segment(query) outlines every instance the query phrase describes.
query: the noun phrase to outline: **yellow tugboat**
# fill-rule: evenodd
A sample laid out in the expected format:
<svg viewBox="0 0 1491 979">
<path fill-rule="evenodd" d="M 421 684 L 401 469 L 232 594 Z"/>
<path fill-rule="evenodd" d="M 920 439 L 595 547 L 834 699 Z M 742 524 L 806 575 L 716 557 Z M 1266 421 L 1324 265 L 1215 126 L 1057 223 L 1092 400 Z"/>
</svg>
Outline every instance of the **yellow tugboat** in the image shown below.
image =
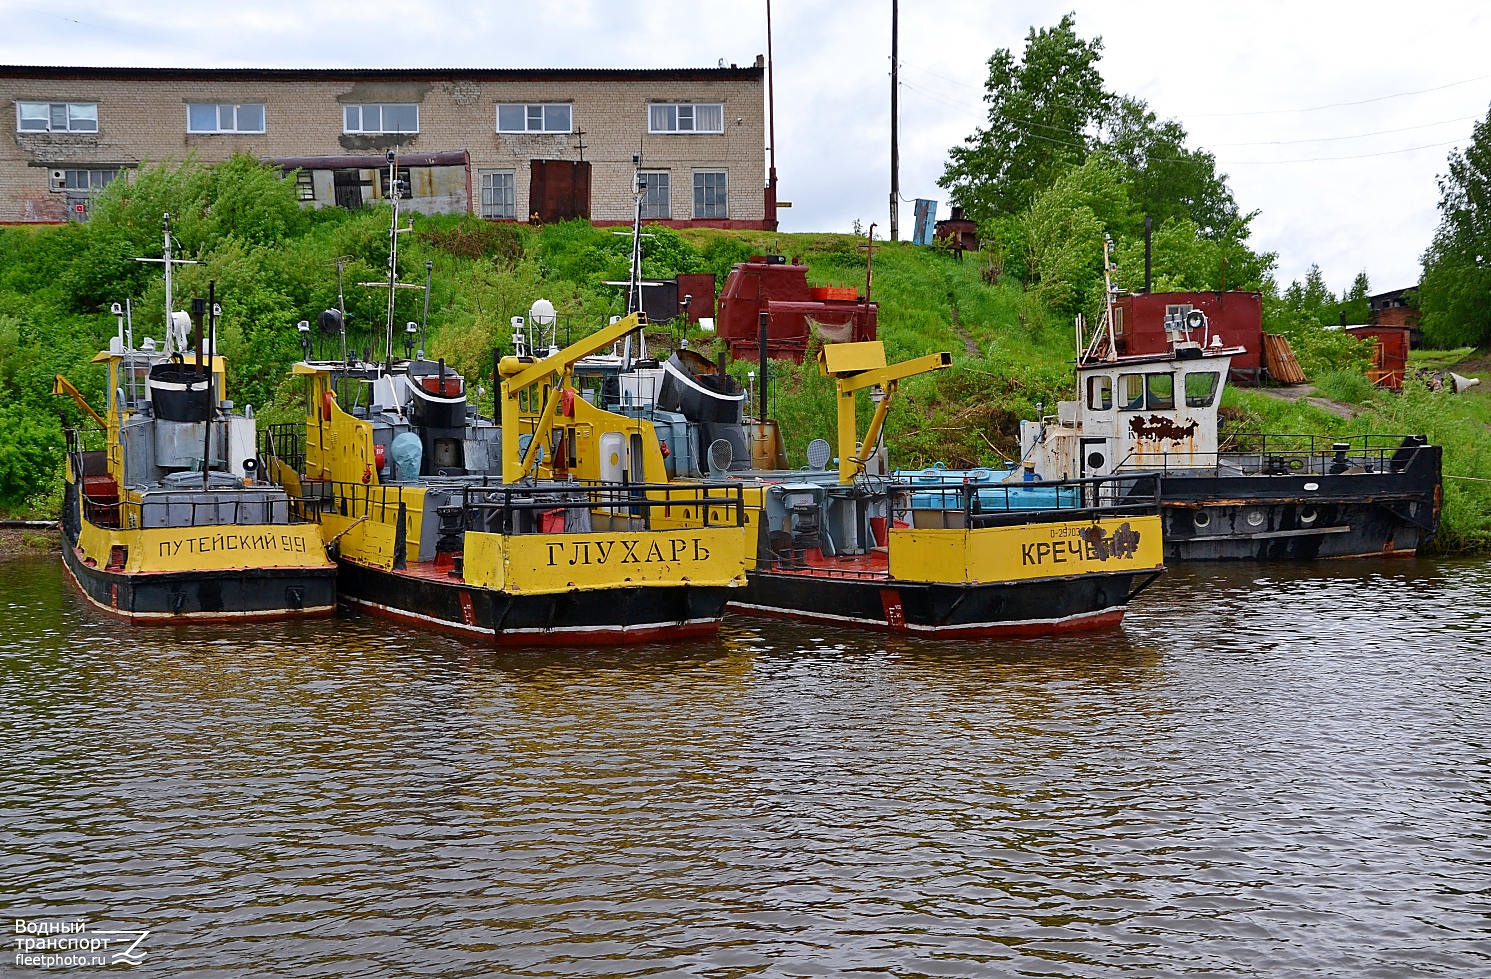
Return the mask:
<svg viewBox="0 0 1491 979">
<path fill-rule="evenodd" d="M 590 401 L 606 390 L 616 402 L 606 406 L 635 418 L 640 431 L 631 460 L 638 475 L 682 488 L 703 477 L 740 487 L 750 528 L 747 587 L 730 595 L 730 609 L 740 612 L 947 638 L 1021 637 L 1107 628 L 1120 624 L 1129 601 L 1164 572 L 1158 504 L 1116 480 L 1088 480 L 982 487 L 971 481 L 930 484 L 921 474 L 880 474 L 875 452 L 889 407 L 904 379 L 951 365 L 946 352 L 888 365 L 879 341 L 824 345 L 819 366 L 836 384 L 838 453 L 824 440 L 809 446 L 809 467 L 799 470 L 752 468 L 751 459 L 775 455 L 756 446 L 763 436 L 775 440 L 775 429 L 742 418 L 743 394 L 723 370 L 683 350 L 661 365 L 620 367 L 595 357 L 581 367 L 592 376 L 561 442 L 583 446 L 592 435 Z M 615 484 L 620 476 L 606 469 L 607 454 L 580 449 L 569 461 L 570 471 L 588 480 Z M 856 430 L 855 399 L 877 387 L 883 396 L 866 433 Z M 541 435 L 554 428 L 530 410 L 524 422 Z M 697 514 L 685 508 L 657 516 L 684 525 Z"/>
<path fill-rule="evenodd" d="M 338 564 L 340 600 L 386 618 L 498 645 L 629 643 L 708 636 L 718 632 L 728 596 L 744 587 L 748 533 L 741 487 L 716 484 L 666 485 L 662 470 L 644 466 L 647 446 L 656 456 L 658 440 L 646 422 L 601 410 L 577 396 L 571 380 L 576 362 L 639 330 L 644 319 L 634 314 L 567 348 L 539 358 L 519 351 L 501 360 L 497 372 L 498 421 L 480 418 L 464 377 L 441 362 L 417 357 L 393 358 L 393 295 L 397 287 L 397 198 L 390 249 L 387 354 L 380 362 L 311 359 L 311 346 L 293 372 L 305 379 L 305 426 L 274 426 L 265 442 L 271 478 L 290 489 L 308 518 L 318 521 Z M 340 311 L 328 311 L 325 326 L 342 329 Z M 575 475 L 588 468 L 611 478 L 581 479 Z"/>
<path fill-rule="evenodd" d="M 342 601 L 392 619 L 498 645 L 659 642 L 712 635 L 720 626 L 728 596 L 744 586 L 747 531 L 741 487 L 706 483 L 684 486 L 648 482 L 639 447 L 657 442 L 645 423 L 604 412 L 576 396 L 567 379 L 576 360 L 639 327 L 638 317 L 631 317 L 547 358 L 506 356 L 499 365 L 502 424 L 479 418 L 468 404 L 466 380 L 451 369 L 422 360 L 385 364 L 305 361 L 293 369 L 306 380 L 307 416 L 303 434 L 276 426 L 269 434 L 271 476 L 291 488 L 335 549 Z M 567 473 L 591 466 L 612 468 L 620 480 L 582 480 Z M 519 401 L 535 406 L 525 421 Z M 672 515 L 693 513 L 686 526 Z"/>
<path fill-rule="evenodd" d="M 162 346 L 149 339 L 136 349 L 122 309 L 118 336 L 93 362 L 107 366 L 109 401 L 102 415 L 89 406 L 67 379 L 57 376 L 53 394 L 71 395 L 98 428 L 69 431 L 64 502 L 61 516 L 63 564 L 86 598 L 99 609 L 136 623 L 235 622 L 331 615 L 335 608 L 335 567 L 326 556 L 318 526 L 296 520 L 284 488 L 261 481 L 253 418 L 223 399 L 225 360 L 204 347 L 201 326 L 206 307 L 196 309 L 196 349 L 187 349 L 188 314 L 172 312 L 168 277 L 168 330 Z M 172 265 L 167 217 L 165 262 Z"/>
</svg>

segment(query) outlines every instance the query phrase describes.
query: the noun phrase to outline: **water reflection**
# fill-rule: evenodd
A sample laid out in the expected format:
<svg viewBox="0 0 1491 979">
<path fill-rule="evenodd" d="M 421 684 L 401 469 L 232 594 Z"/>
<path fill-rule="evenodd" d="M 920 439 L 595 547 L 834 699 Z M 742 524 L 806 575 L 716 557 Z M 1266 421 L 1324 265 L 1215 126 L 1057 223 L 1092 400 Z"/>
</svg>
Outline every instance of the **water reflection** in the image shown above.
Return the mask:
<svg viewBox="0 0 1491 979">
<path fill-rule="evenodd" d="M 1488 568 L 1481 563 L 1418 561 L 1176 570 L 1140 599 L 1120 631 L 1059 639 L 949 644 L 742 618 L 729 620 L 718 640 L 693 646 L 525 651 L 479 649 L 361 618 L 224 631 L 118 628 L 69 593 L 53 560 L 6 560 L 6 614 L 0 622 L 0 747 L 8 761 L 0 888 L 12 915 L 151 928 L 146 969 L 209 975 L 779 975 L 869 973 L 981 975 L 1396 975 L 1491 972 L 1483 898 L 1488 870 Z"/>
</svg>

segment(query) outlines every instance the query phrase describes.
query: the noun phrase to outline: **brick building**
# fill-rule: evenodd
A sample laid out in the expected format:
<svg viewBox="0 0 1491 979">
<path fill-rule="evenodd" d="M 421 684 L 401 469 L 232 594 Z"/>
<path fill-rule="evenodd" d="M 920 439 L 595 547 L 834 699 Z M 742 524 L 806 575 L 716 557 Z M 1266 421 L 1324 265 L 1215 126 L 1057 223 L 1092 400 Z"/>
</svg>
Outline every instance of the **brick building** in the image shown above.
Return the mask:
<svg viewBox="0 0 1491 979">
<path fill-rule="evenodd" d="M 498 220 L 552 220 L 580 216 L 602 223 L 632 220 L 634 155 L 640 153 L 646 190 L 644 218 L 668 225 L 774 229 L 775 203 L 765 180 L 764 58 L 751 65 L 698 69 L 323 69 L 76 68 L 0 66 L 0 97 L 13 108 L 13 138 L 0 144 L 0 224 L 83 219 L 91 194 L 134 167 L 192 157 L 209 164 L 242 152 L 295 171 L 302 200 L 313 206 L 359 206 L 386 196 L 386 154 L 394 152 L 413 196 L 408 206 L 429 213 L 467 212 Z"/>
</svg>

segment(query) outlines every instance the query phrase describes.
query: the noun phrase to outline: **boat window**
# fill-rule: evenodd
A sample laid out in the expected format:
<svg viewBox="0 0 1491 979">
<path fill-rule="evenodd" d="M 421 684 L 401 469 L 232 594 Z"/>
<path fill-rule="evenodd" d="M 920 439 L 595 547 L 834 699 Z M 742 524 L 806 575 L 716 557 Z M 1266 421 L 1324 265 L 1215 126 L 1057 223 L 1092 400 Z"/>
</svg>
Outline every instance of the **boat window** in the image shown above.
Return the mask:
<svg viewBox="0 0 1491 979">
<path fill-rule="evenodd" d="M 1142 410 L 1144 406 L 1144 374 L 1121 374 L 1119 378 L 1119 395 L 1121 407 L 1127 410 Z"/>
<path fill-rule="evenodd" d="M 1108 410 L 1113 407 L 1112 394 L 1112 379 L 1105 375 L 1088 377 L 1088 408 L 1095 410 Z"/>
<path fill-rule="evenodd" d="M 1193 372 L 1186 375 L 1185 380 L 1185 386 L 1186 406 L 1191 407 L 1207 407 L 1212 404 L 1219 387 L 1220 376 L 1219 372 L 1210 371 L 1206 372 Z"/>
<path fill-rule="evenodd" d="M 1147 381 L 1147 393 L 1146 404 L 1149 409 L 1171 409 L 1175 407 L 1174 392 L 1174 375 L 1167 373 L 1148 374 Z"/>
</svg>

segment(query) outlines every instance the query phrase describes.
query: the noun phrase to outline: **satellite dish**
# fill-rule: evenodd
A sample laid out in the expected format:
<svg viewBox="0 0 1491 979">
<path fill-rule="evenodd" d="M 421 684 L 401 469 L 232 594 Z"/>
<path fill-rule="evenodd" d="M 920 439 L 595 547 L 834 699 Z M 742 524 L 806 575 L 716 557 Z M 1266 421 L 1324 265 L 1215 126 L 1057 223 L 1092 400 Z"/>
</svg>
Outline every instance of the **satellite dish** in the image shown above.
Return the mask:
<svg viewBox="0 0 1491 979">
<path fill-rule="evenodd" d="M 807 448 L 807 457 L 809 469 L 816 471 L 821 471 L 825 469 L 832 455 L 830 443 L 821 438 L 816 438 L 810 442 Z"/>
<path fill-rule="evenodd" d="M 733 450 L 729 441 L 725 439 L 715 439 L 709 446 L 707 452 L 709 470 L 711 478 L 723 478 L 728 474 L 733 460 Z"/>
</svg>

